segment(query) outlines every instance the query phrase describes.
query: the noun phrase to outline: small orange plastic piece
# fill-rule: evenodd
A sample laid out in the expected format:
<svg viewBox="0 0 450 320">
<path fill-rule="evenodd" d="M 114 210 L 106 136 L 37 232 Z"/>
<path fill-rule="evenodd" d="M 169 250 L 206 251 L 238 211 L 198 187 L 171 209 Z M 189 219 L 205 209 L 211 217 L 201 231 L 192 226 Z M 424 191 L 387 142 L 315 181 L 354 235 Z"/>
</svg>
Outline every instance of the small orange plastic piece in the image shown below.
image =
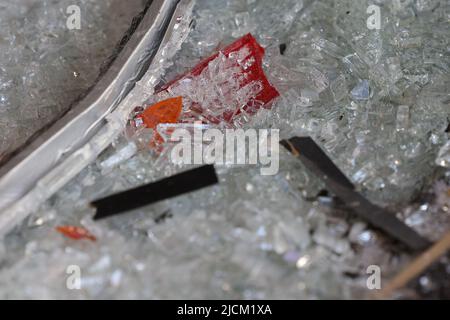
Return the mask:
<svg viewBox="0 0 450 320">
<path fill-rule="evenodd" d="M 87 239 L 93 241 L 97 241 L 96 237 L 92 234 L 86 229 L 82 227 L 70 226 L 59 226 L 55 228 L 58 232 L 69 238 L 76 240 Z"/>
<path fill-rule="evenodd" d="M 152 129 L 156 129 L 157 125 L 163 123 L 174 123 L 178 122 L 180 116 L 182 111 L 182 97 L 177 97 L 171 98 L 161 101 L 147 108 L 140 116 L 147 127 Z"/>
<path fill-rule="evenodd" d="M 177 123 L 180 117 L 182 110 L 183 105 L 182 97 L 174 97 L 159 102 L 149 107 L 139 116 L 143 121 L 146 127 L 156 130 L 156 128 L 159 124 L 168 123 Z M 159 145 L 161 145 L 164 141 L 160 134 L 156 132 L 153 139 L 150 142 L 150 147 L 157 150 Z"/>
</svg>

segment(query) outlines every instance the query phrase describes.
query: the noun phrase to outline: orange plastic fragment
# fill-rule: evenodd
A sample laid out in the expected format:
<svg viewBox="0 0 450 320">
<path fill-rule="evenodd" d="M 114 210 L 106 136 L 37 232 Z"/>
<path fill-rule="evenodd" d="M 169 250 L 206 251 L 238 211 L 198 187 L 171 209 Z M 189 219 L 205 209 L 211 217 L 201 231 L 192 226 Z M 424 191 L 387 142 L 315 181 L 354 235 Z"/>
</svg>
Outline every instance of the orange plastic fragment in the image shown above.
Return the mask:
<svg viewBox="0 0 450 320">
<path fill-rule="evenodd" d="M 66 225 L 68 226 L 59 226 L 55 228 L 58 232 L 69 238 L 76 240 L 87 239 L 93 241 L 97 241 L 96 237 L 92 234 L 86 229 L 82 227 L 70 226 Z"/>
<path fill-rule="evenodd" d="M 174 123 L 178 122 L 180 116 L 182 111 L 182 97 L 176 97 L 161 101 L 149 107 L 140 115 L 145 125 L 149 128 L 155 129 L 158 124 L 165 123 Z"/>
<path fill-rule="evenodd" d="M 181 97 L 174 97 L 159 102 L 149 107 L 139 116 L 147 127 L 152 129 L 156 129 L 159 124 L 168 123 L 177 123 L 179 119 L 182 112 L 183 102 Z M 163 138 L 160 134 L 156 132 L 153 139 L 150 143 L 150 147 L 156 149 L 164 142 Z"/>
</svg>

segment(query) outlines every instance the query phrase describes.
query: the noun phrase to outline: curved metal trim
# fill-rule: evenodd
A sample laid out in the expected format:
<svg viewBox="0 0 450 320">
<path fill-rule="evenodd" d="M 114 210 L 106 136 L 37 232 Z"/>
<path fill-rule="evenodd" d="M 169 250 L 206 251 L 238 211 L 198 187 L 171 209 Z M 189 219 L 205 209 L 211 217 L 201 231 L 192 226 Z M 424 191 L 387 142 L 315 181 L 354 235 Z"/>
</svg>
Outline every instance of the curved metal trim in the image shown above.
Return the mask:
<svg viewBox="0 0 450 320">
<path fill-rule="evenodd" d="M 177 5 L 180 0 L 153 0 L 139 25 L 123 49 L 100 80 L 80 102 L 46 131 L 0 168 L 0 211 L 19 199 L 34 186 L 37 181 L 47 172 L 85 143 L 96 133 L 104 122 L 105 116 L 111 112 L 129 92 L 144 74 L 160 45 Z"/>
</svg>

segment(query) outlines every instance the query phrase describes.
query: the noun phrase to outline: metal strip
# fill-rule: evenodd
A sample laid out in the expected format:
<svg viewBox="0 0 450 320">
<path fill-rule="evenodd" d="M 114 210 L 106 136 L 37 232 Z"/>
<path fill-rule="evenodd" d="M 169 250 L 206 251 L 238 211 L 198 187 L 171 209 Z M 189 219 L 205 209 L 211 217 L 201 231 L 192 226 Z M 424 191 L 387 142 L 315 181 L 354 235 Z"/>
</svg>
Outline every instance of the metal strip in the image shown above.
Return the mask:
<svg viewBox="0 0 450 320">
<path fill-rule="evenodd" d="M 290 139 L 282 141 L 281 144 L 293 154 L 300 159 L 305 166 L 324 181 L 328 189 L 344 202 L 347 207 L 374 226 L 382 230 L 393 238 L 400 241 L 411 249 L 416 250 L 422 250 L 426 248 L 430 245 L 429 241 L 422 237 L 415 231 L 400 220 L 393 214 L 373 204 L 359 193 L 355 191 L 353 184 L 348 179 L 330 159 L 320 147 L 309 137 L 294 137 Z"/>
</svg>

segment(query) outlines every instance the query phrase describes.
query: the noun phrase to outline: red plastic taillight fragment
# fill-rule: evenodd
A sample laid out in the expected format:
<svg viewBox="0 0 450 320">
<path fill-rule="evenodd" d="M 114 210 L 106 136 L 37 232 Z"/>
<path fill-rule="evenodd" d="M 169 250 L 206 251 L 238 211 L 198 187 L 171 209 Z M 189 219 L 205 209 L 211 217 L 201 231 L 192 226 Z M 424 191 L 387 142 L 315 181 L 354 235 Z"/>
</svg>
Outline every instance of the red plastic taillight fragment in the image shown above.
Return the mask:
<svg viewBox="0 0 450 320">
<path fill-rule="evenodd" d="M 162 96 L 169 94 L 184 95 L 186 103 L 191 105 L 187 108 L 213 122 L 217 122 L 221 120 L 230 121 L 232 117 L 242 110 L 252 113 L 262 107 L 267 107 L 272 100 L 279 96 L 278 91 L 269 83 L 262 66 L 263 58 L 265 51 L 251 34 L 247 34 L 222 50 L 200 62 L 187 73 L 166 84 L 156 94 Z M 239 94 L 239 89 L 253 85 L 258 86 L 257 93 L 248 97 L 243 103 L 240 99 L 237 103 L 235 96 Z M 213 115 L 209 111 L 219 105 L 231 101 L 230 105 L 219 106 Z M 196 91 L 203 90 L 200 84 L 204 84 L 204 93 L 205 99 L 200 98 L 203 93 L 197 95 Z M 218 99 L 207 95 L 214 91 L 219 91 Z M 225 79 L 220 78 L 223 74 L 229 72 L 231 78 Z M 198 84 L 194 82 L 201 78 Z"/>
</svg>

